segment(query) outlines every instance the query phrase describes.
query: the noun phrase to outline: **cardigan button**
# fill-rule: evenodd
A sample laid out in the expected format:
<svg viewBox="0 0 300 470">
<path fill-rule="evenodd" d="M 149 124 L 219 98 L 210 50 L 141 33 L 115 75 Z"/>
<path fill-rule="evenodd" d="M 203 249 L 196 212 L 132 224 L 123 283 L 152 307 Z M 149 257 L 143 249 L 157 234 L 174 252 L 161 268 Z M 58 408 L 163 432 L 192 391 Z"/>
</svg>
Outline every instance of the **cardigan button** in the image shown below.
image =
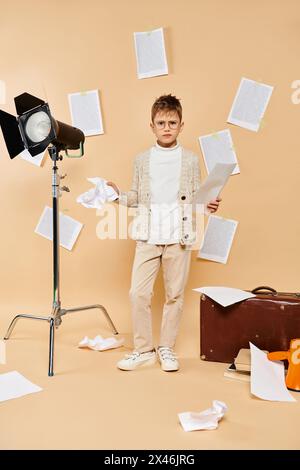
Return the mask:
<svg viewBox="0 0 300 470">
<path fill-rule="evenodd" d="M 184 221 L 188 220 L 187 219 L 187 217 L 185 216 L 181 219 Z"/>
<path fill-rule="evenodd" d="M 187 234 L 185 235 L 184 236 L 185 239 L 189 238 L 189 235 Z"/>
<path fill-rule="evenodd" d="M 182 197 L 181 195 L 181 200 L 185 200 L 186 198 L 187 197 L 183 195 Z"/>
</svg>

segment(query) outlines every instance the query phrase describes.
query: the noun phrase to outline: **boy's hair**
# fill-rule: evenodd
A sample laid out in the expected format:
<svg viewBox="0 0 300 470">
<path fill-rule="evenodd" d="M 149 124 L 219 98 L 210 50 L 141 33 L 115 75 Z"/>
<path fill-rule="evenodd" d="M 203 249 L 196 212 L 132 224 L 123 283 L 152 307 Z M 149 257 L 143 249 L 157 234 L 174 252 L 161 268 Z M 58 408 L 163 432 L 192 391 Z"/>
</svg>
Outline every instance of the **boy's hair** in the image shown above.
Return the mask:
<svg viewBox="0 0 300 470">
<path fill-rule="evenodd" d="M 182 117 L 182 107 L 180 101 L 176 96 L 173 96 L 170 94 L 166 95 L 163 95 L 156 99 L 153 105 L 152 104 L 151 115 L 152 122 L 154 122 L 154 119 L 157 113 L 161 111 L 166 111 L 168 112 L 173 111 L 177 112 L 181 123 Z"/>
</svg>

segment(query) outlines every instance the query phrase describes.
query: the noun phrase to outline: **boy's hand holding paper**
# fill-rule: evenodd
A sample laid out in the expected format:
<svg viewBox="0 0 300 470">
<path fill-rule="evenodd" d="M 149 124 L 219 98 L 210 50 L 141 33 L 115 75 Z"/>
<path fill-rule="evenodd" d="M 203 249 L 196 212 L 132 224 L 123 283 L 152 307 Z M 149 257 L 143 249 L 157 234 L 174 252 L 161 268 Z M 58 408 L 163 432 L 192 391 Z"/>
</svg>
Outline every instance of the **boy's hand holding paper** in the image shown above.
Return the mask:
<svg viewBox="0 0 300 470">
<path fill-rule="evenodd" d="M 237 165 L 234 163 L 217 163 L 211 171 L 204 182 L 201 184 L 199 189 L 196 193 L 193 200 L 193 205 L 197 213 L 200 208 L 196 205 L 205 206 L 205 213 L 208 214 L 210 213 L 209 209 L 215 209 L 216 211 L 217 206 L 214 201 L 220 201 L 219 194 L 225 185 L 234 168 Z"/>
</svg>

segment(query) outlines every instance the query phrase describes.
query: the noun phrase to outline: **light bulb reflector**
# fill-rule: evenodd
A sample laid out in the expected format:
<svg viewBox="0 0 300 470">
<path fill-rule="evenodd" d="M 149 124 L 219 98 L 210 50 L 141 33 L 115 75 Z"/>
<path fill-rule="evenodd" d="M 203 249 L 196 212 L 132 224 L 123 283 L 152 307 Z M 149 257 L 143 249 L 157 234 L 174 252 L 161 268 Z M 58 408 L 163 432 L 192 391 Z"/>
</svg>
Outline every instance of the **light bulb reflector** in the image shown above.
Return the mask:
<svg viewBox="0 0 300 470">
<path fill-rule="evenodd" d="M 25 131 L 28 137 L 31 141 L 35 143 L 44 141 L 50 133 L 51 129 L 51 121 L 49 116 L 46 112 L 42 111 L 38 111 L 30 116 L 27 121 L 25 127 Z"/>
</svg>

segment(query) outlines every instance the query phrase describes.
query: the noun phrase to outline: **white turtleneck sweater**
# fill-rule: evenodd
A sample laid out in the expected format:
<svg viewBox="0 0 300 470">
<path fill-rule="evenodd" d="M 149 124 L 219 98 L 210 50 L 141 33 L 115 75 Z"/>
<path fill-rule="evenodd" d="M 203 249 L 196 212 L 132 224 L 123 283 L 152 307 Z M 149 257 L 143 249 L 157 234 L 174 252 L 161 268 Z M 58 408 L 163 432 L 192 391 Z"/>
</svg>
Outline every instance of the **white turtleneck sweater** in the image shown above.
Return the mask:
<svg viewBox="0 0 300 470">
<path fill-rule="evenodd" d="M 181 161 L 182 157 L 182 148 L 178 143 L 175 147 L 165 148 L 157 144 L 151 148 L 150 161 L 150 179 L 151 201 L 151 210 L 150 233 L 148 243 L 153 244 L 167 244 L 178 243 L 180 240 L 180 222 L 179 213 L 178 194 L 180 187 Z"/>
</svg>

